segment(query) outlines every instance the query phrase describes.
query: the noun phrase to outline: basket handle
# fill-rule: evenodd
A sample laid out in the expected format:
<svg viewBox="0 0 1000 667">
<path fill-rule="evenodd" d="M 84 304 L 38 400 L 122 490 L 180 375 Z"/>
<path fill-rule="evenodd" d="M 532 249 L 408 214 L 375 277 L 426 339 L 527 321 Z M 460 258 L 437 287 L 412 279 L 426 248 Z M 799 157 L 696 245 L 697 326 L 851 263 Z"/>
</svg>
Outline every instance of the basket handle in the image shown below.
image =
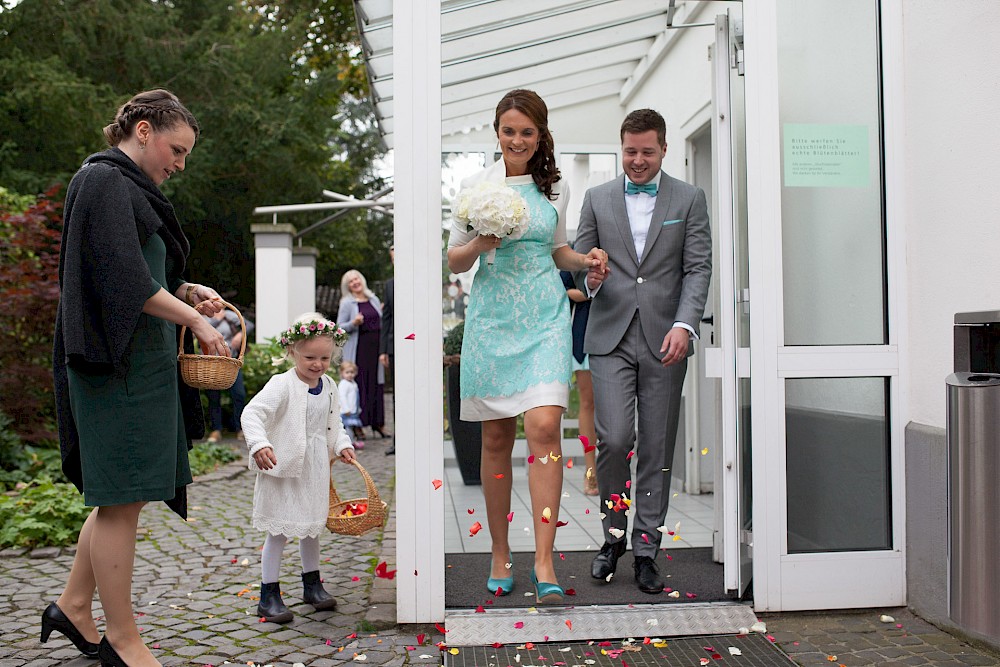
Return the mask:
<svg viewBox="0 0 1000 667">
<path fill-rule="evenodd" d="M 240 321 L 242 332 L 240 352 L 238 358 L 242 362 L 246 350 L 247 340 L 245 320 L 239 310 L 231 304 L 221 299 L 222 304 L 236 313 Z M 182 325 L 179 346 L 178 355 L 184 354 L 183 343 L 187 328 L 186 325 Z"/>
<path fill-rule="evenodd" d="M 369 507 L 373 504 L 378 505 L 381 501 L 376 487 L 371 477 L 365 468 L 355 459 L 351 462 L 359 471 L 364 479 L 367 491 L 367 496 L 369 500 Z"/>
<path fill-rule="evenodd" d="M 369 501 L 369 506 L 377 505 L 381 500 L 376 487 L 371 477 L 365 468 L 356 460 L 349 462 L 356 467 L 364 479 L 366 487 L 366 496 Z M 330 486 L 331 500 L 331 504 L 335 504 L 342 501 L 341 500 L 331 477 Z"/>
</svg>

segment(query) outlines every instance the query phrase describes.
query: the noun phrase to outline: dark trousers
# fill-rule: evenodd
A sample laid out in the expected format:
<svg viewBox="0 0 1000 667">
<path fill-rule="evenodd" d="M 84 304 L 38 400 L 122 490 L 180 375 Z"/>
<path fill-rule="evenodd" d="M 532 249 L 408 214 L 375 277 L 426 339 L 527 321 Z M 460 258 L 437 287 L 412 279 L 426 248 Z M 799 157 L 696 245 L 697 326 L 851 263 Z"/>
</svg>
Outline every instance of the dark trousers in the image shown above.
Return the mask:
<svg viewBox="0 0 1000 667">
<path fill-rule="evenodd" d="M 232 430 L 241 431 L 241 416 L 246 400 L 246 394 L 242 370 L 237 373 L 236 381 L 229 390 L 232 403 L 233 412 L 232 419 Z M 209 415 L 211 430 L 222 430 L 222 426 L 221 390 L 206 390 L 209 406 Z"/>
</svg>

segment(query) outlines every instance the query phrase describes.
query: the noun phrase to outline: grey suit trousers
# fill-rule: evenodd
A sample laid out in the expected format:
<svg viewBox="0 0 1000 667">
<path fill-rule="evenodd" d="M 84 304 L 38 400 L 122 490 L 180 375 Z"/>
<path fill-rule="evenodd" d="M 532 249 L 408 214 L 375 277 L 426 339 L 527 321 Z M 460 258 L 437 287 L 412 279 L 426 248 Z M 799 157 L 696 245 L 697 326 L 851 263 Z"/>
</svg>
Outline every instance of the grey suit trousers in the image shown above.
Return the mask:
<svg viewBox="0 0 1000 667">
<path fill-rule="evenodd" d="M 605 541 L 611 543 L 623 540 L 608 532 L 610 528 L 626 531 L 628 518 L 623 511 L 616 512 L 605 504 L 613 493 L 626 496 L 632 500 L 630 514 L 634 519 L 631 541 L 634 556 L 656 557 L 662 535 L 657 529 L 663 523 L 670 499 L 671 471 L 678 424 L 682 389 L 687 367 L 687 358 L 666 369 L 650 349 L 643 335 L 639 314 L 636 313 L 620 343 L 610 354 L 589 356 L 595 399 L 595 427 L 600 444 L 597 454 L 597 470 Z M 635 444 L 636 479 L 629 489 L 625 485 L 631 478 L 631 462 L 628 455 Z"/>
</svg>

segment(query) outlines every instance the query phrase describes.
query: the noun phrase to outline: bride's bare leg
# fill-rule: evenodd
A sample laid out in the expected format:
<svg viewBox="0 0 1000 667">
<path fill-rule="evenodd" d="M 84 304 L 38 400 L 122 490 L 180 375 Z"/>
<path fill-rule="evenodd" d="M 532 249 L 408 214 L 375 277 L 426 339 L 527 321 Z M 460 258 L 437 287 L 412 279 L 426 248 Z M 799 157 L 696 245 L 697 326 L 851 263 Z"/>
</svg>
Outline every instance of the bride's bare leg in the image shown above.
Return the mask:
<svg viewBox="0 0 1000 667">
<path fill-rule="evenodd" d="M 492 564 L 491 577 L 504 578 L 511 576 L 505 566 L 510 553 L 508 534 L 509 524 L 507 517 L 510 511 L 512 483 L 512 465 L 511 458 L 516 430 L 516 418 L 510 418 L 482 422 L 482 443 L 481 480 L 487 512 L 487 520 L 492 540 Z M 503 475 L 498 480 L 497 475 Z"/>
<path fill-rule="evenodd" d="M 528 467 L 529 490 L 531 499 L 535 540 L 535 571 L 539 582 L 558 583 L 553 563 L 553 550 L 562 492 L 563 472 L 560 425 L 563 408 L 556 406 L 543 406 L 527 411 L 524 416 L 525 432 L 528 442 L 529 451 L 536 459 Z M 548 521 L 543 521 L 543 516 L 547 507 L 549 511 Z"/>
</svg>

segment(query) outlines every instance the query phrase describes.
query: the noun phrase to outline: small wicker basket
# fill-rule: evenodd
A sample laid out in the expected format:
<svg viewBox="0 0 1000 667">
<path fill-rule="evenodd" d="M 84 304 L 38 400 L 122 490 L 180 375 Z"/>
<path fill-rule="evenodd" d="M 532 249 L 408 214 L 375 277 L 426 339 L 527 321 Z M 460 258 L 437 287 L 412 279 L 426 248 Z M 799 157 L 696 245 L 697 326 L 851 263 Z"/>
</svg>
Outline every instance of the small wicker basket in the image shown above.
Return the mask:
<svg viewBox="0 0 1000 667">
<path fill-rule="evenodd" d="M 238 358 L 227 357 L 218 355 L 188 354 L 184 352 L 183 343 L 187 327 L 182 325 L 178 355 L 178 361 L 183 381 L 189 386 L 200 389 L 219 390 L 224 390 L 232 387 L 242 366 L 247 343 L 246 338 L 246 327 L 244 319 L 239 310 L 223 300 L 224 305 L 235 312 L 239 318 L 243 334 Z"/>
<path fill-rule="evenodd" d="M 355 460 L 352 464 L 357 467 L 365 482 L 368 497 L 349 500 L 341 500 L 331 479 L 328 516 L 326 525 L 331 532 L 344 535 L 358 536 L 375 528 L 382 526 L 385 520 L 387 504 L 380 499 L 377 489 L 370 475 L 360 463 Z M 367 501 L 367 509 L 364 513 L 352 516 L 341 515 L 349 505 Z"/>
</svg>

